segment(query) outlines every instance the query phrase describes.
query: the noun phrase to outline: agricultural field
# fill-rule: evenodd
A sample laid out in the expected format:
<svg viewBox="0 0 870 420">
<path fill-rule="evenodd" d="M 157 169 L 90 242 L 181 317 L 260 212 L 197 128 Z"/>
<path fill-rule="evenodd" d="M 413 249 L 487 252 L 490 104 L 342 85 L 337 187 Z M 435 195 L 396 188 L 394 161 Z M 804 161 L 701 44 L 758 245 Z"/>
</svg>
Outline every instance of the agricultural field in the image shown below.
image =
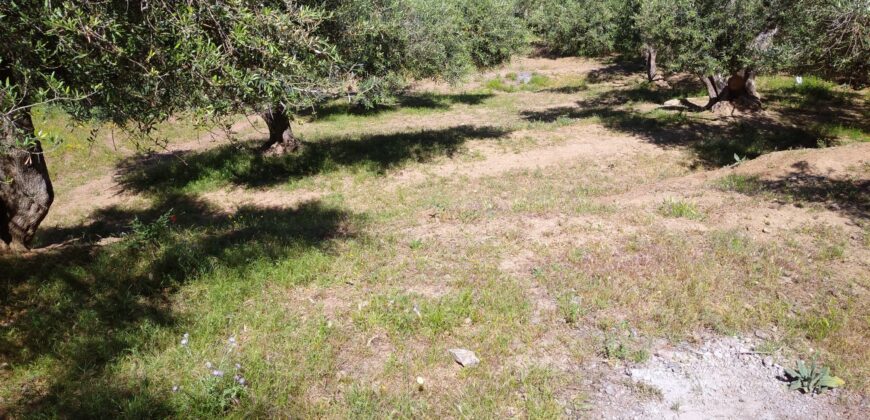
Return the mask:
<svg viewBox="0 0 870 420">
<path fill-rule="evenodd" d="M 845 88 L 815 77 L 759 76 L 757 89 L 765 104 L 759 113 L 705 111 L 706 91 L 698 79 L 677 72 L 648 83 L 641 67 L 613 58 L 555 58 L 530 54 L 451 83 L 419 80 L 391 104 L 361 110 L 340 99 L 296 118 L 294 128 L 303 145 L 296 153 L 269 156 L 258 149 L 270 132 L 258 116 L 230 115 L 223 130 L 198 128 L 174 117 L 157 127 L 159 142 L 134 147 L 118 129 L 77 123 L 56 107 L 42 105 L 33 112 L 34 128 L 65 138 L 45 150 L 56 198 L 28 253 L 0 256 L 0 418 L 386 418 L 671 418 L 730 417 L 867 418 L 870 408 L 870 91 Z M 801 360 L 825 366 L 846 384 L 817 396 L 789 390 L 783 376 Z M 480 363 L 462 367 L 449 350 L 470 349 Z"/>
</svg>

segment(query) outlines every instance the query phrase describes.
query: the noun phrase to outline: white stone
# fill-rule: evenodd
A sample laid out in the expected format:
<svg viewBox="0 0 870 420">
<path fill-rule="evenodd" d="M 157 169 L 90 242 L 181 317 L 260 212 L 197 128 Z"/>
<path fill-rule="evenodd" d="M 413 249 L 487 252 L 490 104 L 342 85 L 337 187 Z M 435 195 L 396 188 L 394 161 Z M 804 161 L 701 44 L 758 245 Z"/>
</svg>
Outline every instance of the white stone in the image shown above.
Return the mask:
<svg viewBox="0 0 870 420">
<path fill-rule="evenodd" d="M 480 362 L 475 353 L 469 350 L 465 349 L 458 349 L 449 349 L 449 353 L 451 354 L 455 361 L 464 367 L 472 367 L 477 366 Z"/>
</svg>

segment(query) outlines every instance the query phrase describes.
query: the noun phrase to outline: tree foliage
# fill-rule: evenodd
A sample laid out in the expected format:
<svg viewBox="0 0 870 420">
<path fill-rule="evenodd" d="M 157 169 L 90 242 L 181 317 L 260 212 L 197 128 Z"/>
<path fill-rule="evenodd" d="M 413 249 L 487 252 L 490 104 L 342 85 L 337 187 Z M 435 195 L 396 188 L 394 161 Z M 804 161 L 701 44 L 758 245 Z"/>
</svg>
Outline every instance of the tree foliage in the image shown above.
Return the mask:
<svg viewBox="0 0 870 420">
<path fill-rule="evenodd" d="M 315 33 L 327 15 L 322 11 L 278 0 L 267 1 L 229 0 L 219 2 L 192 0 L 180 4 L 167 1 L 67 1 L 51 2 L 14 0 L 0 5 L 0 35 L 7 41 L 0 45 L 0 65 L 7 83 L 1 95 L 4 114 L 9 114 L 36 103 L 55 100 L 79 119 L 92 118 L 112 121 L 122 126 L 133 120 L 144 129 L 178 111 L 196 109 L 213 115 L 230 113 L 278 100 L 296 104 L 307 104 L 322 94 L 322 87 L 331 76 L 337 60 L 334 49 Z"/>
<path fill-rule="evenodd" d="M 785 48 L 791 52 L 789 66 L 793 71 L 819 75 L 828 78 L 848 83 L 856 87 L 870 85 L 870 3 L 866 0 L 800 0 L 791 12 L 795 15 L 787 20 L 784 30 Z"/>
<path fill-rule="evenodd" d="M 870 7 L 866 0 L 635 0 L 610 0 L 598 1 L 576 0 L 541 0 L 533 7 L 531 26 L 546 47 L 555 53 L 597 56 L 615 53 L 633 54 L 643 45 L 656 51 L 658 62 L 665 70 L 701 74 L 730 74 L 748 69 L 754 72 L 797 71 L 845 81 L 857 86 L 867 84 L 870 70 Z"/>
<path fill-rule="evenodd" d="M 620 32 L 619 12 L 625 7 L 626 0 L 543 0 L 531 14 L 530 25 L 548 50 L 558 55 L 576 55 L 593 56 L 607 54 L 614 52 L 618 43 L 617 39 Z"/>
</svg>

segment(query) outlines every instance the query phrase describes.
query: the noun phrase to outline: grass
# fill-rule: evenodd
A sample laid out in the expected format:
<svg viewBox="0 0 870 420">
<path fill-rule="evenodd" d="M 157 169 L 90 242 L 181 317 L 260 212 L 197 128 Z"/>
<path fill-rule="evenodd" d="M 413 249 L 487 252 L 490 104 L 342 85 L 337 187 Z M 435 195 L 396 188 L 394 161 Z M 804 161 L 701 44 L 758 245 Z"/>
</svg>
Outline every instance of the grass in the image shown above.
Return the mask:
<svg viewBox="0 0 870 420">
<path fill-rule="evenodd" d="M 847 226 L 806 225 L 759 239 L 741 228 L 720 226 L 715 211 L 754 211 L 713 202 L 726 191 L 753 197 L 765 212 L 773 199 L 807 204 L 802 211 L 821 211 L 835 203 L 838 214 L 860 222 L 867 208 L 866 177 L 832 179 L 799 172 L 789 184 L 733 173 L 704 186 L 704 207 L 682 198 L 635 205 L 633 191 L 712 166 L 731 165 L 734 153 L 751 157 L 790 147 L 814 147 L 829 135 L 774 121 L 713 121 L 704 113 L 649 109 L 649 103 L 697 93 L 690 83 L 667 90 L 638 82 L 615 88 L 602 76 L 573 75 L 538 78 L 531 88 L 515 88 L 509 75 L 483 92 L 408 94 L 389 107 L 358 111 L 339 101 L 299 120 L 298 131 L 307 143 L 303 153 L 282 157 L 262 157 L 249 141 L 204 147 L 178 155 L 132 155 L 133 149 L 87 142 L 88 128 L 77 128 L 50 154 L 61 206 L 80 184 L 118 169 L 123 188 L 140 199 L 139 205 L 98 205 L 83 217 L 55 214 L 40 232 L 39 246 L 70 242 L 22 257 L 0 255 L 0 362 L 0 416 L 146 418 L 162 417 L 473 418 L 511 417 L 552 418 L 583 413 L 595 391 L 565 365 L 600 372 L 602 359 L 613 365 L 645 363 L 659 339 L 682 343 L 701 330 L 737 335 L 776 330 L 771 347 L 793 358 L 815 353 L 855 390 L 867 390 L 869 326 L 861 264 L 870 234 L 853 241 Z M 659 153 L 580 154 L 546 164 L 509 166 L 526 160 L 528 151 L 572 142 L 592 124 L 600 124 L 595 141 L 630 138 L 658 146 Z M 790 89 L 784 81 L 773 80 L 762 88 L 789 97 L 810 97 L 854 111 L 854 102 L 836 102 L 841 88 L 824 85 L 832 94 Z M 482 361 L 475 369 L 460 369 L 446 351 L 457 346 L 475 351 Z M 172 143 L 188 142 L 194 130 L 177 122 L 164 129 Z M 62 133 L 68 122 L 62 114 L 47 112 L 38 124 Z M 206 192 L 225 191 L 247 204 L 237 208 L 210 201 Z M 658 216 L 693 220 L 706 229 L 675 230 Z M 848 121 L 832 121 L 823 112 L 814 123 L 861 128 Z M 632 391 L 652 401 L 661 398 L 655 389 L 640 386 Z M 302 189 L 318 193 L 306 201 L 291 200 Z M 259 135 L 252 129 L 241 136 L 257 141 Z M 480 174 L 465 169 L 491 168 Z"/>
<path fill-rule="evenodd" d="M 692 220 L 700 220 L 704 218 L 704 214 L 699 210 L 694 203 L 671 199 L 666 199 L 659 207 L 659 213 L 665 217 L 678 218 L 684 218 Z"/>
</svg>

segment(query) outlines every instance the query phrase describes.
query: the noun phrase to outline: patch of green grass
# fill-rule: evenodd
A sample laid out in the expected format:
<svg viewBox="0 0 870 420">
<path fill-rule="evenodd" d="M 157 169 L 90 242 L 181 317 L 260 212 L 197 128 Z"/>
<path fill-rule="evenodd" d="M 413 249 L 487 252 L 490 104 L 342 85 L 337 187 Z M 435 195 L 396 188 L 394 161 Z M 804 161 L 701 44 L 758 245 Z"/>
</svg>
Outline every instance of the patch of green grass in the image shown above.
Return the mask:
<svg viewBox="0 0 870 420">
<path fill-rule="evenodd" d="M 580 321 L 580 320 L 585 314 L 582 306 L 580 297 L 572 293 L 565 293 L 557 300 L 557 306 L 561 317 L 569 324 L 574 324 Z"/>
<path fill-rule="evenodd" d="M 846 97 L 844 93 L 833 83 L 817 77 L 811 76 L 803 77 L 803 84 L 797 84 L 794 77 L 776 76 L 763 76 L 759 78 L 758 87 L 760 92 L 775 95 L 784 95 L 785 97 L 780 100 L 784 103 L 803 106 L 808 106 L 823 103 L 828 103 L 833 102 L 842 103 Z"/>
<path fill-rule="evenodd" d="M 870 133 L 863 128 L 834 123 L 824 123 L 819 126 L 819 130 L 832 137 L 844 140 L 846 143 L 855 142 L 870 142 Z"/>
<path fill-rule="evenodd" d="M 808 311 L 801 316 L 798 323 L 799 329 L 803 331 L 809 339 L 820 341 L 824 340 L 841 329 L 843 326 L 846 315 L 835 303 L 829 302 L 825 310 Z"/>
<path fill-rule="evenodd" d="M 666 199 L 658 208 L 659 213 L 666 217 L 679 218 L 684 218 L 692 220 L 702 220 L 706 216 L 698 209 L 696 205 L 690 202 L 672 199 Z"/>
<path fill-rule="evenodd" d="M 370 303 L 354 314 L 354 322 L 362 328 L 367 329 L 378 327 L 406 336 L 423 330 L 427 335 L 434 336 L 447 332 L 463 324 L 464 320 L 472 316 L 476 306 L 471 291 L 464 291 L 458 294 L 450 295 L 437 299 L 427 299 L 420 296 L 401 294 L 395 294 L 375 297 Z"/>
<path fill-rule="evenodd" d="M 732 191 L 744 194 L 751 195 L 757 194 L 763 190 L 763 186 L 757 176 L 734 174 L 730 174 L 714 181 L 714 185 L 718 188 L 724 191 Z"/>
</svg>

